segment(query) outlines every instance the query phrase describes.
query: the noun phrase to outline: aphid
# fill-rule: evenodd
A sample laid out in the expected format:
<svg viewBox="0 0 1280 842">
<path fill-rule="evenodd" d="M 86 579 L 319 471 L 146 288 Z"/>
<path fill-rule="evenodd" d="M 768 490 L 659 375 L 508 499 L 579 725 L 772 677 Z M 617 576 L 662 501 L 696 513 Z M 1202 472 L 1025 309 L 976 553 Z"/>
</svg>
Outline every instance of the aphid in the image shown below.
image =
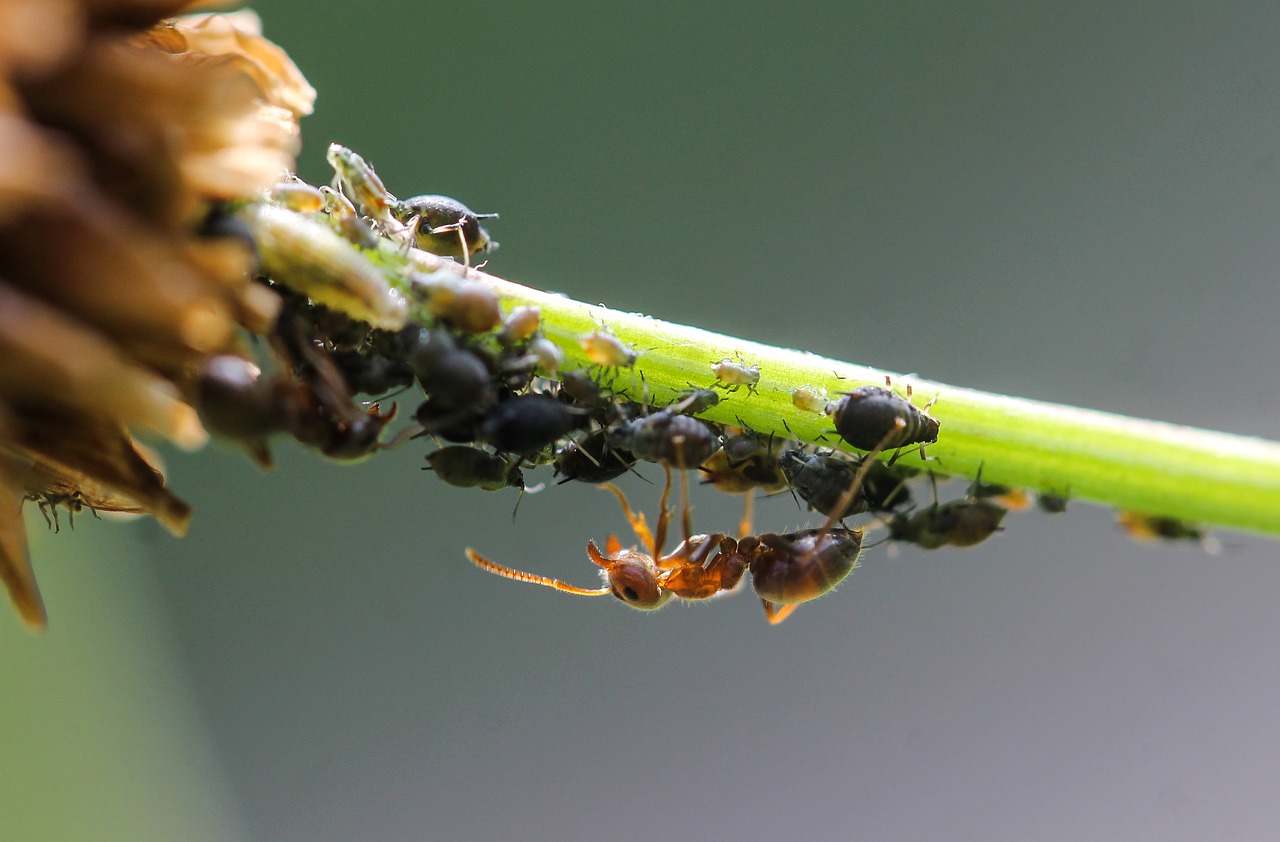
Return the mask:
<svg viewBox="0 0 1280 842">
<path fill-rule="evenodd" d="M 633 366 L 639 353 L 608 331 L 597 330 L 580 335 L 579 343 L 589 359 L 593 364 L 608 367 L 619 367 L 628 368 Z"/>
<path fill-rule="evenodd" d="M 675 402 L 667 406 L 666 410 L 676 413 L 691 415 L 697 415 L 717 405 L 720 401 L 720 397 L 715 391 L 708 389 L 697 389 L 684 394 Z"/>
<path fill-rule="evenodd" d="M 376 353 L 350 350 L 333 352 L 332 356 L 351 392 L 359 394 L 380 395 L 412 385 L 415 378 L 414 372 L 406 362 Z"/>
<path fill-rule="evenodd" d="M 458 344 L 447 331 L 421 328 L 405 358 L 427 396 L 431 409 L 419 409 L 418 419 L 431 434 L 468 418 L 481 416 L 496 400 L 497 394 L 488 360 L 472 349 Z M 424 414 L 430 419 L 430 424 L 422 418 Z"/>
<path fill-rule="evenodd" d="M 495 405 L 485 416 L 480 426 L 480 438 L 500 452 L 509 453 L 530 453 L 541 450 L 574 430 L 586 425 L 590 421 L 586 411 L 568 405 L 548 395 L 526 393 Z"/>
<path fill-rule="evenodd" d="M 1193 524 L 1172 517 L 1147 514 L 1131 510 L 1118 510 L 1116 514 L 1117 523 L 1133 538 L 1139 540 L 1183 540 L 1203 542 L 1206 536 L 1203 530 Z"/>
<path fill-rule="evenodd" d="M 629 450 L 639 459 L 660 463 L 682 470 L 694 469 L 705 462 L 720 445 L 719 436 L 703 422 L 691 417 L 662 410 L 633 420 L 619 422 L 609 427 L 606 434 L 610 445 Z"/>
<path fill-rule="evenodd" d="M 561 395 L 568 398 L 573 404 L 593 412 L 604 409 L 612 405 L 612 399 L 586 369 L 576 369 L 571 371 L 564 372 L 561 377 L 559 390 Z"/>
<path fill-rule="evenodd" d="M 598 430 L 582 438 L 570 440 L 559 451 L 554 462 L 556 474 L 563 477 L 561 483 L 573 480 L 595 484 L 607 482 L 618 477 L 632 469 L 637 460 L 629 451 L 609 446 L 605 430 Z"/>
<path fill-rule="evenodd" d="M 496 249 L 498 245 L 480 223 L 481 219 L 499 218 L 497 213 L 475 213 L 456 199 L 437 195 L 423 195 L 410 198 L 393 206 L 392 213 L 400 222 L 414 227 L 414 243 L 417 248 L 444 257 L 450 257 L 469 266 L 471 256 Z"/>
<path fill-rule="evenodd" d="M 837 432 L 844 441 L 860 450 L 870 450 L 887 437 L 889 441 L 888 449 L 899 449 L 915 444 L 923 445 L 937 441 L 939 422 L 927 413 L 928 403 L 924 409 L 915 406 L 909 401 L 910 389 L 908 385 L 908 398 L 904 398 L 886 388 L 877 386 L 862 386 L 844 394 L 831 408 Z"/>
<path fill-rule="evenodd" d="M 757 385 L 760 379 L 760 369 L 758 365 L 748 365 L 740 357 L 736 360 L 729 358 L 724 358 L 717 362 L 712 362 L 711 367 L 717 378 L 717 386 L 723 387 L 728 391 L 736 391 L 743 386 L 747 387 L 749 393 L 755 393 Z"/>
<path fill-rule="evenodd" d="M 257 203 L 245 207 L 240 213 L 254 233 L 264 274 L 271 277 L 287 277 L 295 288 L 315 302 L 334 308 L 379 328 L 398 330 L 406 325 L 408 318 L 408 305 L 403 295 L 392 287 L 379 269 L 348 241 L 323 222 L 269 204 Z"/>
<path fill-rule="evenodd" d="M 924 549 L 934 549 L 942 546 L 969 547 L 984 541 L 1001 528 L 1000 524 L 1007 512 L 1003 507 L 984 500 L 962 499 L 943 504 L 936 504 L 910 515 L 897 515 L 889 520 L 890 539 L 912 543 Z"/>
<path fill-rule="evenodd" d="M 455 328 L 466 333 L 477 334 L 488 333 L 502 324 L 502 314 L 497 293 L 490 285 L 482 281 L 458 279 L 447 283 L 431 285 L 427 301 L 427 308 L 434 315 L 449 322 Z"/>
<path fill-rule="evenodd" d="M 403 227 L 398 225 L 391 212 L 398 201 L 387 189 L 371 165 L 355 152 L 337 143 L 331 143 L 327 152 L 326 159 L 335 172 L 335 182 L 345 185 L 354 201 L 368 217 L 380 225 L 385 233 L 392 234 L 402 231 Z"/>
<path fill-rule="evenodd" d="M 778 464 L 791 488 L 814 510 L 840 521 L 855 514 L 867 511 L 867 502 L 861 494 L 850 496 L 845 493 L 854 485 L 859 466 L 834 456 L 819 454 L 809 454 L 793 449 L 787 449 L 779 455 Z M 842 510 L 836 508 L 842 500 L 846 501 Z"/>
<path fill-rule="evenodd" d="M 495 563 L 468 547 L 466 554 L 474 564 L 495 575 L 583 596 L 612 595 L 636 609 L 655 610 L 674 597 L 686 600 L 706 599 L 735 589 L 748 569 L 751 573 L 751 580 L 771 625 L 781 623 L 799 605 L 829 592 L 855 568 L 861 549 L 861 531 L 835 527 L 831 518 L 820 528 L 785 534 L 768 533 L 736 539 L 722 534 L 692 535 L 686 482 L 682 484 L 682 521 L 684 541 L 668 556 L 662 553 L 671 513 L 667 506 L 672 478 L 668 468 L 655 532 L 650 532 L 645 516 L 632 511 L 623 492 L 611 484 L 604 486 L 616 496 L 641 546 L 624 549 L 616 536 L 609 534 L 604 554 L 589 540 L 587 548 L 588 556 L 602 571 L 605 586 L 591 590 Z"/>
<path fill-rule="evenodd" d="M 1005 485 L 990 483 L 984 483 L 976 479 L 969 489 L 969 497 L 977 499 L 992 499 L 1008 510 L 1022 511 L 1028 508 L 1031 502 L 1030 495 L 1026 490 Z"/>
<path fill-rule="evenodd" d="M 802 411 L 817 414 L 826 414 L 829 401 L 826 388 L 806 385 L 793 389 L 791 394 L 793 406 Z"/>
<path fill-rule="evenodd" d="M 294 211 L 305 213 L 312 213 L 320 211 L 325 207 L 326 197 L 321 191 L 310 185 L 300 181 L 289 181 L 285 180 L 273 185 L 268 192 L 268 197 L 270 201 Z"/>
<path fill-rule="evenodd" d="M 422 470 L 433 470 L 441 480 L 456 487 L 478 487 L 487 491 L 495 491 L 508 487 L 525 488 L 524 478 L 518 460 L 511 460 L 476 448 L 460 445 L 446 447 L 425 456 L 430 466 Z"/>
<path fill-rule="evenodd" d="M 765 437 L 749 432 L 742 432 L 725 439 L 721 449 L 712 454 L 699 468 L 707 482 L 724 492 L 740 494 L 759 488 L 770 492 L 784 489 L 787 481 L 779 463 L 780 443 L 774 441 L 772 436 Z"/>
<path fill-rule="evenodd" d="M 563 351 L 554 343 L 542 336 L 536 336 L 529 341 L 528 352 L 538 358 L 538 367 L 545 373 L 552 374 L 559 370 L 564 361 Z"/>
<path fill-rule="evenodd" d="M 534 336 L 540 325 L 540 308 L 536 306 L 517 306 L 510 311 L 503 322 L 503 326 L 499 336 L 499 341 L 508 346 L 518 345 L 526 342 Z"/>
<path fill-rule="evenodd" d="M 1049 492 L 1037 494 L 1036 502 L 1038 507 L 1046 513 L 1055 514 L 1066 512 L 1068 501 L 1068 496 Z"/>
</svg>

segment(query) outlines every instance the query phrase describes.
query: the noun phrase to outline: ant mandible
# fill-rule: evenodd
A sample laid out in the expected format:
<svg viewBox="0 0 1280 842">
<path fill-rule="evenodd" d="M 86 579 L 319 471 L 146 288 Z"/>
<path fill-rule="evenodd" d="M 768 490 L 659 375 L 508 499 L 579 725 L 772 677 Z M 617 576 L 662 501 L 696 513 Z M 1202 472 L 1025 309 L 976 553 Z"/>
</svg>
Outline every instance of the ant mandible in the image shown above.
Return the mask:
<svg viewBox="0 0 1280 842">
<path fill-rule="evenodd" d="M 687 476 L 681 472 L 683 540 L 669 555 L 662 552 L 673 511 L 667 507 L 672 481 L 668 465 L 655 531 L 651 531 L 643 513 L 633 512 L 623 491 L 610 483 L 602 486 L 615 495 L 641 547 L 624 548 L 616 536 L 609 534 L 604 553 L 589 539 L 587 555 L 601 570 L 606 585 L 595 589 L 582 588 L 554 579 L 501 565 L 468 548 L 465 554 L 478 567 L 496 575 L 581 596 L 613 596 L 639 610 L 656 610 L 674 597 L 688 601 L 705 599 L 736 589 L 747 570 L 770 624 L 782 623 L 800 604 L 829 592 L 855 568 L 861 550 L 862 530 L 837 527 L 838 518 L 830 516 L 821 528 L 783 534 L 767 533 L 751 537 L 748 517 L 743 519 L 743 536 L 737 539 L 723 534 L 692 535 Z M 850 499 L 856 495 L 874 457 L 888 444 L 890 435 L 872 452 L 844 494 Z M 838 514 L 849 504 L 846 499 L 833 510 Z"/>
</svg>

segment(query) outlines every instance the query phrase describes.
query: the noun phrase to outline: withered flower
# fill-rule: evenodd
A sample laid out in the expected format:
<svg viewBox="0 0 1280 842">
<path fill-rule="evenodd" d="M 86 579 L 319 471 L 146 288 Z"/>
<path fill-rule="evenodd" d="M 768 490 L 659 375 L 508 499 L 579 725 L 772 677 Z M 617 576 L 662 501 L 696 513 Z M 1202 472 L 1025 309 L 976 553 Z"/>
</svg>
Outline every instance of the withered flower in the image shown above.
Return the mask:
<svg viewBox="0 0 1280 842">
<path fill-rule="evenodd" d="M 208 437 L 188 399 L 196 372 L 211 358 L 241 351 L 240 328 L 261 333 L 273 326 L 280 304 L 273 290 L 252 280 L 250 246 L 234 237 L 206 237 L 206 220 L 217 203 L 256 196 L 292 167 L 300 142 L 297 119 L 311 110 L 315 94 L 285 53 L 262 37 L 257 17 L 247 12 L 167 18 L 190 4 L 155 0 L 0 0 L 0 239 L 0 575 L 23 621 L 33 630 L 45 626 L 45 613 L 29 560 L 20 504 L 32 500 L 47 515 L 87 508 L 148 513 L 178 536 L 185 532 L 191 509 L 169 491 L 153 460 L 132 437 L 135 431 L 157 434 L 184 448 L 198 447 Z"/>
</svg>

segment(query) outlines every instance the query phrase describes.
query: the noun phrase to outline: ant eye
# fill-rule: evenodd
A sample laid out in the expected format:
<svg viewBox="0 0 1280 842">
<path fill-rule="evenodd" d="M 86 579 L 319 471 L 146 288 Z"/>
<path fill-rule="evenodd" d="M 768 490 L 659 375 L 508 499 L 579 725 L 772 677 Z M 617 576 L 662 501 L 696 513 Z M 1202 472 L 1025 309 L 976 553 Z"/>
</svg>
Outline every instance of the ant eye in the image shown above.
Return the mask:
<svg viewBox="0 0 1280 842">
<path fill-rule="evenodd" d="M 622 595 L 624 599 L 628 601 L 636 601 L 638 598 L 638 594 L 634 588 L 628 586 L 623 589 Z"/>
</svg>

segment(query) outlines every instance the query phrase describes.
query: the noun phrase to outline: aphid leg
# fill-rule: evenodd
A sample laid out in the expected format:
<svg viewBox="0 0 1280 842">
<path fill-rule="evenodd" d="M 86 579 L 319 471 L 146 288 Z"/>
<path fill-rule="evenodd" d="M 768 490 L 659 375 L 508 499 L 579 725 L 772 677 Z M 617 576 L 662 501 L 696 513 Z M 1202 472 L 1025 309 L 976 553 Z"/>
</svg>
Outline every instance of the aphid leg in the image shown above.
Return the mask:
<svg viewBox="0 0 1280 842">
<path fill-rule="evenodd" d="M 540 585 L 572 594 L 586 596 L 602 596 L 611 593 L 611 588 L 589 589 L 580 588 L 549 577 L 529 573 L 502 565 L 485 558 L 471 548 L 467 548 L 466 554 L 471 562 L 481 569 L 499 576 L 521 582 Z M 594 549 L 593 562 L 599 553 L 590 542 L 587 549 L 590 555 Z"/>
<path fill-rule="evenodd" d="M 781 624 L 796 608 L 798 604 L 778 604 L 772 603 L 764 599 L 760 599 L 765 612 L 766 618 L 771 625 Z"/>
<path fill-rule="evenodd" d="M 461 220 L 457 222 L 428 229 L 429 234 L 434 235 L 451 231 L 455 231 L 458 235 L 461 245 L 464 258 L 464 268 L 470 268 L 470 252 L 463 227 L 465 222 Z"/>
</svg>

